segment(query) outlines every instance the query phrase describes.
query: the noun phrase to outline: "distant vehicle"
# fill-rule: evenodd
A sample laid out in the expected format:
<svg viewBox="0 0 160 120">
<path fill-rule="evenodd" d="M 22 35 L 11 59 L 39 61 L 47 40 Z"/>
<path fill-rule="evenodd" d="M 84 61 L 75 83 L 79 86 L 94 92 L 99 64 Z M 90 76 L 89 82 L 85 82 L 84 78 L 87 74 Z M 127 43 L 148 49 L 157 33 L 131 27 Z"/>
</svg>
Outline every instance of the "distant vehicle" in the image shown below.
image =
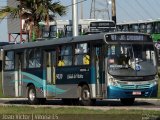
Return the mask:
<svg viewBox="0 0 160 120">
<path fill-rule="evenodd" d="M 89 31 L 90 32 L 94 33 L 95 31 L 95 33 L 98 32 L 100 33 L 105 32 L 112 32 L 116 30 L 116 26 L 114 21 L 110 20 L 96 20 L 98 21 L 94 21 L 90 22 Z"/>
<path fill-rule="evenodd" d="M 72 21 L 70 20 L 55 20 L 57 21 L 49 22 L 49 25 L 46 24 L 48 23 L 42 22 L 39 23 L 41 27 L 41 34 L 42 32 L 41 37 L 44 38 L 58 38 L 69 37 L 73 36 L 72 33 L 73 29 L 72 28 Z M 84 29 L 86 29 L 84 26 L 82 29 L 82 27 L 84 23 L 85 22 L 81 20 L 81 24 L 79 24 L 78 34 L 81 35 L 82 35 Z"/>
<path fill-rule="evenodd" d="M 158 20 L 151 20 L 143 21 L 131 22 L 119 23 L 116 25 L 117 31 L 130 32 L 136 32 L 147 33 L 151 35 L 155 44 L 156 48 L 157 48 L 158 60 L 158 66 L 160 66 L 160 50 L 158 46 L 159 46 L 160 42 L 160 19 L 156 19 Z"/>
<path fill-rule="evenodd" d="M 27 97 L 30 104 L 44 103 L 47 98 L 59 98 L 63 100 L 63 102 L 79 102 L 83 105 L 91 105 L 98 99 L 120 99 L 123 104 L 128 105 L 134 104 L 135 98 L 146 97 L 157 97 L 158 82 L 156 62 L 156 56 L 152 38 L 148 34 L 123 32 L 114 33 L 102 33 L 75 37 L 71 37 L 56 39 L 12 45 L 3 46 L 4 53 L 3 68 L 2 76 L 3 80 L 3 92 L 5 96 L 23 97 Z"/>
<path fill-rule="evenodd" d="M 71 34 L 73 34 L 72 21 L 70 20 L 56 20 L 58 21 L 49 22 L 49 25 L 46 24 L 48 23 L 42 22 L 39 23 L 41 27 L 41 37 L 44 38 L 57 38 L 70 37 L 74 36 Z M 104 32 L 112 32 L 116 30 L 116 26 L 114 22 L 115 21 L 109 20 L 93 19 L 80 19 L 78 25 L 78 33 L 79 35 L 94 34 Z"/>
<path fill-rule="evenodd" d="M 160 19 L 156 20 L 150 20 L 144 21 L 130 22 L 122 23 L 118 23 L 116 27 L 117 27 L 117 31 L 123 31 L 127 32 L 125 31 L 130 32 L 128 31 L 133 32 L 139 32 L 151 34 L 152 38 L 153 38 L 154 42 L 159 42 L 160 40 Z"/>
</svg>

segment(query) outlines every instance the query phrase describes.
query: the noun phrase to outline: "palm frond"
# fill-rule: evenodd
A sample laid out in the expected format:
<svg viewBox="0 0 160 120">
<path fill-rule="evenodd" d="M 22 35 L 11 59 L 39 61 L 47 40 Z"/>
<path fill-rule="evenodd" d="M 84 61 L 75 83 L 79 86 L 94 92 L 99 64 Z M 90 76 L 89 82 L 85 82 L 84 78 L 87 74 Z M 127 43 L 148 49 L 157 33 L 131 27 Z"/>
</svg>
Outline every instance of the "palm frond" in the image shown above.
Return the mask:
<svg viewBox="0 0 160 120">
<path fill-rule="evenodd" d="M 49 7 L 49 9 L 54 13 L 56 13 L 61 16 L 66 14 L 66 7 L 62 5 L 58 2 L 56 2 L 52 3 Z"/>
<path fill-rule="evenodd" d="M 3 19 L 7 16 L 9 15 L 10 16 L 13 18 L 19 17 L 20 13 L 20 10 L 21 9 L 12 7 L 6 6 L 4 8 L 0 9 L 0 18 Z"/>
</svg>

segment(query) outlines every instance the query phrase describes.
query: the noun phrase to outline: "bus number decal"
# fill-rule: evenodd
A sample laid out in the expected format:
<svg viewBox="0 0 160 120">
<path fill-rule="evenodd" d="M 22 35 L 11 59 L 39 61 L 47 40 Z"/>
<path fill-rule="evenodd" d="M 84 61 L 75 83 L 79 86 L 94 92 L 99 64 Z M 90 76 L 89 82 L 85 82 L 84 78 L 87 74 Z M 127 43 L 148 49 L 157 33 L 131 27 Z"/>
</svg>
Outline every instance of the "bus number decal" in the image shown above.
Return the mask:
<svg viewBox="0 0 160 120">
<path fill-rule="evenodd" d="M 56 74 L 56 78 L 59 79 L 63 79 L 63 74 Z"/>
</svg>

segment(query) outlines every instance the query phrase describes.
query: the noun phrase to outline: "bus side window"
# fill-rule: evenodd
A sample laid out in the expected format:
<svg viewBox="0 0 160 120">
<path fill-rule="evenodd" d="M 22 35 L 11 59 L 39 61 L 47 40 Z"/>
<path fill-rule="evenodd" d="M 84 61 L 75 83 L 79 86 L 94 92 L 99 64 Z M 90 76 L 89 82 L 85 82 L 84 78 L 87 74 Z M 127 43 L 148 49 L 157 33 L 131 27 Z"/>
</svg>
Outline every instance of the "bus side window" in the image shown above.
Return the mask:
<svg viewBox="0 0 160 120">
<path fill-rule="evenodd" d="M 14 63 L 15 63 L 14 60 L 14 56 L 15 58 L 14 53 L 13 51 L 9 51 L 5 53 L 5 62 L 4 69 L 7 70 L 13 70 L 15 66 Z"/>
<path fill-rule="evenodd" d="M 27 55 L 28 53 L 27 60 L 28 64 L 27 67 L 30 68 L 40 68 L 41 66 L 41 53 L 40 49 L 31 49 L 26 52 L 28 52 Z"/>
<path fill-rule="evenodd" d="M 60 55 L 58 58 L 58 66 L 64 66 L 65 65 L 63 59 L 61 59 Z"/>
<path fill-rule="evenodd" d="M 80 43 L 82 44 L 77 44 L 75 50 L 75 65 L 89 65 L 90 63 L 89 48 L 88 44 L 86 43 Z"/>
<path fill-rule="evenodd" d="M 60 66 L 71 66 L 72 64 L 72 46 L 68 45 L 69 46 L 63 46 L 59 48 L 58 61 L 57 65 Z"/>
</svg>

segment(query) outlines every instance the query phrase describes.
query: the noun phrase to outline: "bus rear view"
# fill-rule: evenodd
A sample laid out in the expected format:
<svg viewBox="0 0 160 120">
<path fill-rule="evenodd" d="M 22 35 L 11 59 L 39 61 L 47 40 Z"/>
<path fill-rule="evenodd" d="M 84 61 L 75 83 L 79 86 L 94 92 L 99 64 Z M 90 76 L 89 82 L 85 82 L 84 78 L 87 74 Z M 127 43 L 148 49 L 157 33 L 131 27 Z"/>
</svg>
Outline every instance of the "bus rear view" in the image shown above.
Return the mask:
<svg viewBox="0 0 160 120">
<path fill-rule="evenodd" d="M 107 57 L 106 56 L 107 68 L 106 72 L 107 74 L 107 79 L 108 83 L 107 84 L 107 97 L 111 99 L 120 99 L 123 104 L 129 105 L 134 103 L 135 98 L 146 97 L 155 97 L 157 96 L 158 82 L 157 70 L 156 55 L 154 48 L 154 46 L 152 40 L 149 35 L 139 34 L 130 33 L 128 34 L 114 34 L 106 35 L 106 42 L 108 42 Z"/>
</svg>

